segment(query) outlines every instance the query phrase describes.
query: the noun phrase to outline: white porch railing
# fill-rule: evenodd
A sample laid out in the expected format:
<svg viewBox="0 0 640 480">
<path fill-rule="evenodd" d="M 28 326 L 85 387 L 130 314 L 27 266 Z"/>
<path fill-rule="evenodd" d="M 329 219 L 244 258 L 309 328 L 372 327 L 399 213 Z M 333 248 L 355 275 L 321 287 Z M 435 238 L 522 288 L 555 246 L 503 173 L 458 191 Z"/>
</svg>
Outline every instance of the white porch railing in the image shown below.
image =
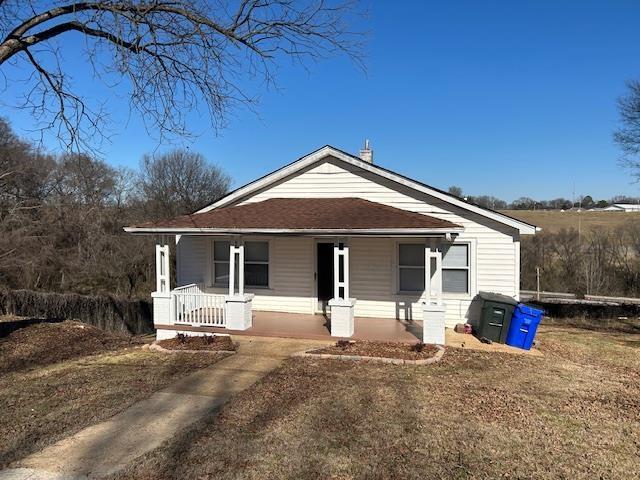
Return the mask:
<svg viewBox="0 0 640 480">
<path fill-rule="evenodd" d="M 223 295 L 206 293 L 202 284 L 195 284 L 195 283 L 175 288 L 171 293 L 171 301 L 172 319 L 174 323 L 187 324 L 194 326 L 205 326 L 226 327 L 225 314 L 225 296 Z"/>
</svg>

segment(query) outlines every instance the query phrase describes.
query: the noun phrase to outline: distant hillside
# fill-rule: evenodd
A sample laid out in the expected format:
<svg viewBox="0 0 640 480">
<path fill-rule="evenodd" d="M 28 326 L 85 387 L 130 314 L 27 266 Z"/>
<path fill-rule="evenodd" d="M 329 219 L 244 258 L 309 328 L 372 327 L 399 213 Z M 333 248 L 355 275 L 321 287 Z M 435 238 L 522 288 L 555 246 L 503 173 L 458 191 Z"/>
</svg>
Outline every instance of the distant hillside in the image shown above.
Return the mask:
<svg viewBox="0 0 640 480">
<path fill-rule="evenodd" d="M 582 231 L 604 228 L 613 230 L 632 222 L 640 222 L 640 212 L 629 213 L 619 212 L 595 212 L 583 211 L 581 212 L 569 211 L 562 212 L 558 210 L 551 211 L 539 210 L 502 210 L 501 212 L 505 214 L 522 220 L 540 227 L 546 232 L 557 232 L 563 228 L 567 229 L 580 227 Z"/>
</svg>

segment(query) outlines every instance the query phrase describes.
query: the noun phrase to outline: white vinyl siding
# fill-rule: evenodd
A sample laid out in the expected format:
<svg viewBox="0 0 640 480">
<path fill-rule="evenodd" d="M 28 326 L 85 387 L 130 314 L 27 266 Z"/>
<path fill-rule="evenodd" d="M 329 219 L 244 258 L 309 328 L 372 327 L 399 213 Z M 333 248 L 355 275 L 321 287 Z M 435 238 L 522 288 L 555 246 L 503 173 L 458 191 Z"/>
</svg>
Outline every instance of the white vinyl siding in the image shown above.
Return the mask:
<svg viewBox="0 0 640 480">
<path fill-rule="evenodd" d="M 470 295 L 480 290 L 492 291 L 512 296 L 518 294 L 514 280 L 517 262 L 515 242 L 519 237 L 515 229 L 454 206 L 435 198 L 393 183 L 353 166 L 335 161 L 326 161 L 306 171 L 279 183 L 248 198 L 241 200 L 238 204 L 260 201 L 271 198 L 324 197 L 358 197 L 394 207 L 425 214 L 453 222 L 464 227 L 465 231 L 457 237 L 456 241 L 474 240 L 476 244 L 477 280 L 477 288 L 473 289 L 473 278 Z"/>
<path fill-rule="evenodd" d="M 271 198 L 320 197 L 358 197 L 394 207 L 426 214 L 464 226 L 465 231 L 455 238 L 454 244 L 463 243 L 469 247 L 468 293 L 445 293 L 442 298 L 446 308 L 447 325 L 452 326 L 468 317 L 471 300 L 481 290 L 491 291 L 511 296 L 517 295 L 519 274 L 518 235 L 515 229 L 450 205 L 443 201 L 398 185 L 352 166 L 328 161 L 241 200 L 238 204 L 260 201 Z M 422 291 L 399 295 L 397 243 L 412 243 L 417 239 L 363 238 L 351 237 L 349 241 L 350 251 L 350 295 L 356 299 L 355 312 L 356 316 L 391 318 L 422 318 Z M 270 237 L 270 289 L 246 289 L 256 295 L 253 302 L 254 310 L 313 313 L 315 293 L 313 278 L 315 257 L 315 239 L 300 237 Z M 183 243 L 184 235 L 179 242 L 178 269 L 179 281 L 207 278 L 206 265 L 211 264 L 211 254 L 206 252 L 211 238 L 195 236 Z M 186 254 L 181 245 L 188 246 L 190 252 Z"/>
<path fill-rule="evenodd" d="M 265 241 L 269 243 L 269 288 L 245 285 L 245 292 L 255 294 L 252 304 L 254 310 L 274 311 L 311 314 L 313 306 L 313 277 L 314 261 L 313 238 L 276 237 L 253 239 L 248 236 L 245 240 L 245 263 L 247 263 L 247 243 L 254 241 Z M 205 254 L 205 261 L 197 266 L 199 273 L 192 273 L 190 277 L 213 278 L 213 261 L 207 263 Z M 207 282 L 207 292 L 227 295 L 228 289 L 228 284 L 211 286 L 211 282 Z M 203 239 L 204 248 L 212 252 L 214 239 L 210 237 L 191 237 Z M 183 254 L 180 258 L 195 266 L 196 262 L 188 259 L 189 254 Z"/>
</svg>

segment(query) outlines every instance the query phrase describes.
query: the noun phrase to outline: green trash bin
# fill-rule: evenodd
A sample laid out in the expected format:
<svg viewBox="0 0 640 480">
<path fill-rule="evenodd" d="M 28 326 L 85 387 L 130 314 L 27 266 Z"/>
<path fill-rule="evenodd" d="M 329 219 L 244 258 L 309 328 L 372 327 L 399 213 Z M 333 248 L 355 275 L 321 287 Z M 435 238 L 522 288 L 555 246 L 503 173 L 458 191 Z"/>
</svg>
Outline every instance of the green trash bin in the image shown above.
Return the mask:
<svg viewBox="0 0 640 480">
<path fill-rule="evenodd" d="M 478 338 L 486 338 L 494 342 L 505 343 L 509 329 L 512 316 L 515 308 L 518 302 L 514 299 L 505 295 L 488 292 L 479 292 L 479 296 L 482 302 L 480 319 L 475 333 Z"/>
</svg>

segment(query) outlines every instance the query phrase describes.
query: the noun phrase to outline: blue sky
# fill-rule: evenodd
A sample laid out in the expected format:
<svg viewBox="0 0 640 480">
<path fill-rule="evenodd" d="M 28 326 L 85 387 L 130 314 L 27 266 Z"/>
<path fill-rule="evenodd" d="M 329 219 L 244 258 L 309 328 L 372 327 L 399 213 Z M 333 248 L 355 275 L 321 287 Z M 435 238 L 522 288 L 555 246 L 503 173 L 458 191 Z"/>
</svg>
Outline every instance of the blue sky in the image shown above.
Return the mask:
<svg viewBox="0 0 640 480">
<path fill-rule="evenodd" d="M 204 127 L 206 119 L 192 118 L 191 127 L 201 134 L 189 147 L 222 166 L 232 176 L 237 187 L 327 143 L 356 154 L 364 139 L 370 137 L 376 163 L 442 189 L 456 183 L 468 194 L 487 194 L 510 200 L 523 196 L 538 198 L 571 197 L 573 192 L 604 199 L 616 194 L 640 195 L 640 187 L 616 164 L 620 154 L 610 138 L 617 123 L 616 98 L 624 93 L 625 79 L 640 78 L 640 2 L 634 1 L 489 1 L 415 2 L 370 1 L 370 18 L 360 26 L 370 31 L 365 74 L 345 59 L 334 59 L 311 65 L 309 71 L 283 64 L 279 72 L 279 90 L 266 91 L 256 84 L 254 91 L 260 94 L 259 117 L 247 110 L 236 109 L 228 127 L 217 136 Z M 138 119 L 126 120 L 127 100 L 109 99 L 118 123 L 113 127 L 114 137 L 102 150 L 108 163 L 135 168 L 144 152 L 157 151 L 157 142 L 148 136 Z M 78 60 L 74 77 L 87 92 L 106 95 L 84 72 Z M 0 113 L 10 118 L 18 133 L 25 135 L 30 119 L 23 113 L 6 110 Z M 17 94 L 13 86 L 4 94 Z"/>
</svg>

